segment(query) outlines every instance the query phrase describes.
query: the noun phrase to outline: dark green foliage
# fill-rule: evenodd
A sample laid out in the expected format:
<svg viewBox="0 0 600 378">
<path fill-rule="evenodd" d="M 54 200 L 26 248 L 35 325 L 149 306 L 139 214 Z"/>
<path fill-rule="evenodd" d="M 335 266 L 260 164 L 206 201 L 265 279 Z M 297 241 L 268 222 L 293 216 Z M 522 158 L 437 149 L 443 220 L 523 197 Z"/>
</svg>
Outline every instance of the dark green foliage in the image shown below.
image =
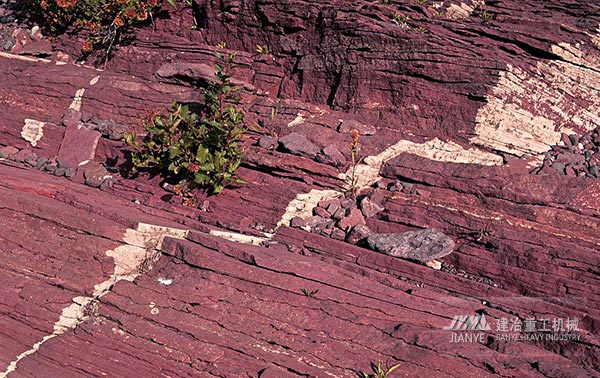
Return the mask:
<svg viewBox="0 0 600 378">
<path fill-rule="evenodd" d="M 177 179 L 180 183 L 186 182 L 187 189 L 202 187 L 215 194 L 221 192 L 227 184 L 244 182 L 234 176 L 242 161 L 243 153 L 239 143 L 246 129 L 244 122 L 244 113 L 239 106 L 233 105 L 228 101 L 238 99 L 237 92 L 240 88 L 232 85 L 230 79 L 234 64 L 235 53 L 224 55 L 218 52 L 214 55 L 220 60 L 216 65 L 216 81 L 210 83 L 203 90 L 205 97 L 204 107 L 200 115 L 191 112 L 188 107 L 174 102 L 170 114 L 155 114 L 145 125 L 147 133 L 140 146 L 134 133 L 127 133 L 124 137 L 125 142 L 136 150 L 131 159 L 136 169 L 155 169 L 167 177 Z"/>
</svg>

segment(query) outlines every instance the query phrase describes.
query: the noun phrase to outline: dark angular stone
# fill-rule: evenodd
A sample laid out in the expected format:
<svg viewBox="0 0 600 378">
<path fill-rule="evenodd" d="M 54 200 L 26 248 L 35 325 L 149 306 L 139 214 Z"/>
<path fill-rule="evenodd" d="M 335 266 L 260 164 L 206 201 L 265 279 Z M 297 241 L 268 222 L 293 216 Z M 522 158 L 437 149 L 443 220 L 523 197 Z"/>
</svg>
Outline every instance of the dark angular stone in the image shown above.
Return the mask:
<svg viewBox="0 0 600 378">
<path fill-rule="evenodd" d="M 113 119 L 107 119 L 105 120 L 96 120 L 91 124 L 89 128 L 98 130 L 101 134 L 109 139 L 114 140 L 118 140 L 122 139 L 123 135 L 127 130 L 127 127 L 124 125 L 116 123 Z"/>
<path fill-rule="evenodd" d="M 332 204 L 334 203 L 338 205 L 339 207 L 340 200 L 336 198 L 332 199 L 319 201 L 318 206 L 326 209 Z"/>
<path fill-rule="evenodd" d="M 53 174 L 56 168 L 57 168 L 55 164 L 50 162 L 51 163 L 46 163 L 43 168 L 43 171 L 45 171 L 49 173 Z"/>
<path fill-rule="evenodd" d="M 65 168 L 58 167 L 54 170 L 53 174 L 56 176 L 64 176 L 65 172 Z"/>
<path fill-rule="evenodd" d="M 340 220 L 337 225 L 344 231 L 348 231 L 355 226 L 359 224 L 366 224 L 366 223 L 361 211 L 356 208 L 353 208 L 348 215 Z"/>
<path fill-rule="evenodd" d="M 47 158 L 43 157 L 39 157 L 36 164 L 36 168 L 42 170 L 46 164 L 47 164 L 49 160 Z"/>
<path fill-rule="evenodd" d="M 16 153 L 14 157 L 15 161 L 19 162 L 23 162 L 33 153 L 32 150 L 28 149 L 23 149 Z"/>
<path fill-rule="evenodd" d="M 556 161 L 557 163 L 570 164 L 568 163 L 574 164 L 581 163 L 585 161 L 585 156 L 582 155 L 577 153 L 567 152 L 569 153 L 563 153 L 558 156 Z"/>
<path fill-rule="evenodd" d="M 577 135 L 576 134 L 572 134 L 568 136 L 571 142 L 571 145 L 576 146 L 578 145 L 579 141 L 579 139 Z"/>
<path fill-rule="evenodd" d="M 66 168 L 65 171 L 64 176 L 67 178 L 71 178 L 75 176 L 76 174 L 76 170 L 72 168 Z"/>
<path fill-rule="evenodd" d="M 347 208 L 351 208 L 356 207 L 356 202 L 354 199 L 350 198 L 347 198 L 340 201 L 340 203 L 341 207 L 345 209 Z"/>
<path fill-rule="evenodd" d="M 270 150 L 276 148 L 276 147 L 278 143 L 278 139 L 274 137 L 265 135 L 260 138 L 258 142 L 259 146 L 266 149 Z"/>
<path fill-rule="evenodd" d="M 332 218 L 336 220 L 340 220 L 344 217 L 346 216 L 346 211 L 345 209 L 340 207 L 341 208 L 338 208 L 332 216 Z"/>
<path fill-rule="evenodd" d="M 335 202 L 333 202 L 328 205 L 326 209 L 327 213 L 331 216 L 333 216 L 341 207 L 339 201 Z"/>
<path fill-rule="evenodd" d="M 371 230 L 365 225 L 359 224 L 352 228 L 352 229 L 348 234 L 346 237 L 346 241 L 352 244 L 356 244 L 361 241 L 368 237 L 371 234 Z"/>
<path fill-rule="evenodd" d="M 89 164 L 85 167 L 84 174 L 85 184 L 89 186 L 98 188 L 102 183 L 109 175 L 107 170 L 101 165 L 94 162 Z"/>
<path fill-rule="evenodd" d="M 329 145 L 323 149 L 321 154 L 319 154 L 317 160 L 326 164 L 330 164 L 336 167 L 343 165 L 347 162 L 344 156 L 338 149 L 335 145 Z"/>
<path fill-rule="evenodd" d="M 305 225 L 303 226 L 304 228 L 308 227 L 311 231 L 316 227 L 322 228 L 321 227 L 321 223 L 324 227 L 324 225 L 328 220 L 329 219 L 318 216 L 311 216 L 305 220 Z"/>
<path fill-rule="evenodd" d="M 304 135 L 297 133 L 292 133 L 280 138 L 279 143 L 283 148 L 293 154 L 302 156 L 306 156 L 311 158 L 315 158 L 320 151 L 319 147 L 310 141 Z"/>
<path fill-rule="evenodd" d="M 355 120 L 345 120 L 338 126 L 337 131 L 344 134 L 348 134 L 354 129 L 358 130 L 360 135 L 372 135 L 376 133 L 376 128 L 372 126 L 363 124 Z"/>
<path fill-rule="evenodd" d="M 561 140 L 567 147 L 571 147 L 573 144 L 571 140 L 567 134 L 563 133 L 561 135 Z"/>
<path fill-rule="evenodd" d="M 103 180 L 99 187 L 100 190 L 105 191 L 111 188 L 112 188 L 114 181 L 112 178 L 107 178 Z"/>
<path fill-rule="evenodd" d="M 29 166 L 31 167 L 35 167 L 37 164 L 38 157 L 36 153 L 33 153 L 31 154 L 25 158 L 24 163 Z"/>
<path fill-rule="evenodd" d="M 371 202 L 381 205 L 385 199 L 386 197 L 386 191 L 379 189 L 374 189 L 368 194 L 368 198 L 369 198 Z"/>
<path fill-rule="evenodd" d="M 65 162 L 61 160 L 57 160 L 57 167 L 60 168 L 65 168 L 63 169 L 69 168 L 69 165 Z"/>
<path fill-rule="evenodd" d="M 374 216 L 378 213 L 384 210 L 385 209 L 381 206 L 371 201 L 368 197 L 364 197 L 361 201 L 360 204 L 360 208 L 363 214 L 366 218 L 370 218 Z"/>
<path fill-rule="evenodd" d="M 0 147 L 0 158 L 4 159 L 8 159 L 10 156 L 11 155 L 9 151 L 6 147 Z"/>
<path fill-rule="evenodd" d="M 320 231 L 320 235 L 325 236 L 330 236 L 331 232 L 332 234 L 333 229 L 329 228 L 325 228 Z"/>
<path fill-rule="evenodd" d="M 564 173 L 565 165 L 561 163 L 554 163 L 550 166 L 561 173 Z"/>
<path fill-rule="evenodd" d="M 62 122 L 64 126 L 71 127 L 75 127 L 75 128 L 80 124 L 82 116 L 81 112 L 70 108 L 63 114 Z"/>
<path fill-rule="evenodd" d="M 328 218 L 332 215 L 328 213 L 326 209 L 316 206 L 313 211 L 314 214 L 325 218 Z"/>
<path fill-rule="evenodd" d="M 336 228 L 333 229 L 330 235 L 331 238 L 337 240 L 344 240 L 346 236 L 346 233 L 342 230 L 336 227 Z"/>
</svg>

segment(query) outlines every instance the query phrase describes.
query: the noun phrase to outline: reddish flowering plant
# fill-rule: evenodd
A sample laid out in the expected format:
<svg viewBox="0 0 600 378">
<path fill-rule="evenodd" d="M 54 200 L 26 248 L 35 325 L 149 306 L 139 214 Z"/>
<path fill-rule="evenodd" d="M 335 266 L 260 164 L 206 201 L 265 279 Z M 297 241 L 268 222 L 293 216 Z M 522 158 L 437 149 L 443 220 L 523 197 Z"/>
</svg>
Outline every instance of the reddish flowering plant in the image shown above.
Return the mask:
<svg viewBox="0 0 600 378">
<path fill-rule="evenodd" d="M 69 30 L 81 31 L 85 37 L 85 41 L 82 45 L 82 51 L 86 53 L 91 51 L 95 48 L 105 48 L 107 57 L 109 55 L 114 43 L 118 40 L 124 29 L 151 21 L 162 6 L 162 0 L 27 0 L 35 14 L 44 22 L 54 36 Z M 172 6 L 176 6 L 175 0 L 167 0 Z"/>
<path fill-rule="evenodd" d="M 88 40 L 86 40 L 82 45 L 82 51 L 87 52 L 88 52 L 92 51 L 93 47 L 92 43 Z"/>
<path fill-rule="evenodd" d="M 352 129 L 350 132 L 350 136 L 352 140 L 349 147 L 351 155 L 351 162 L 352 162 L 350 178 L 349 187 L 346 192 L 346 194 L 352 196 L 356 196 L 357 186 L 358 182 L 357 171 L 357 166 L 361 163 L 363 159 L 360 155 L 360 132 L 356 129 Z"/>
</svg>

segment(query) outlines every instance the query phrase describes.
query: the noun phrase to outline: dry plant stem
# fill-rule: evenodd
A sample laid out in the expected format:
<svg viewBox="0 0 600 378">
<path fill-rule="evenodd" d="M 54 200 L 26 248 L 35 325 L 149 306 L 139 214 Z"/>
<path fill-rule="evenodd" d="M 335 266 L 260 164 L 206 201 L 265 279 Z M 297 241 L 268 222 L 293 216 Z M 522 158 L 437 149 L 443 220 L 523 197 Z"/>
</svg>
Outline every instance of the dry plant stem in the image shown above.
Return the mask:
<svg viewBox="0 0 600 378">
<path fill-rule="evenodd" d="M 350 133 L 352 140 L 350 147 L 352 163 L 352 168 L 350 186 L 348 191 L 353 195 L 355 195 L 356 187 L 358 180 L 356 176 L 356 169 L 357 165 L 361 163 L 363 159 L 358 157 L 358 154 L 360 150 L 359 144 L 359 140 L 360 136 L 359 131 L 354 128 Z"/>
</svg>

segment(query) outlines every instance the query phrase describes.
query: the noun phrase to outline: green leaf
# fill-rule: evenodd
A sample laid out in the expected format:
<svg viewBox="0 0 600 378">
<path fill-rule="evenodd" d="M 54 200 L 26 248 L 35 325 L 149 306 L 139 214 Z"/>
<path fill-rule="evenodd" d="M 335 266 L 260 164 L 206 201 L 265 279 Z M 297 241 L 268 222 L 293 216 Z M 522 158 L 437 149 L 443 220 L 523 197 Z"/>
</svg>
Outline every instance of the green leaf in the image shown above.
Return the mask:
<svg viewBox="0 0 600 378">
<path fill-rule="evenodd" d="M 189 115 L 189 109 L 187 105 L 182 107 L 181 108 L 179 114 L 180 117 L 184 119 L 188 117 Z"/>
<path fill-rule="evenodd" d="M 177 146 L 171 146 L 169 150 L 169 158 L 172 159 L 178 156 L 182 153 L 181 149 Z"/>
<path fill-rule="evenodd" d="M 206 183 L 209 179 L 209 178 L 206 174 L 199 172 L 197 172 L 194 177 L 194 179 L 193 181 L 198 184 L 202 184 Z"/>
<path fill-rule="evenodd" d="M 173 8 L 178 9 L 178 7 L 175 0 L 167 0 L 168 2 Z"/>
<path fill-rule="evenodd" d="M 153 134 L 159 135 L 163 133 L 164 132 L 160 129 L 156 127 L 150 126 L 148 126 L 147 129 L 147 131 Z"/>
<path fill-rule="evenodd" d="M 131 147 L 138 149 L 140 147 L 139 146 L 137 142 L 137 136 L 135 133 L 131 132 L 125 132 L 123 135 L 123 139 L 126 144 Z"/>
<path fill-rule="evenodd" d="M 196 160 L 203 163 L 207 161 L 209 156 L 209 149 L 202 145 L 199 145 L 196 154 Z"/>
<path fill-rule="evenodd" d="M 213 163 L 207 163 L 199 165 L 199 169 L 203 171 L 211 171 L 215 170 L 215 167 Z"/>
</svg>

